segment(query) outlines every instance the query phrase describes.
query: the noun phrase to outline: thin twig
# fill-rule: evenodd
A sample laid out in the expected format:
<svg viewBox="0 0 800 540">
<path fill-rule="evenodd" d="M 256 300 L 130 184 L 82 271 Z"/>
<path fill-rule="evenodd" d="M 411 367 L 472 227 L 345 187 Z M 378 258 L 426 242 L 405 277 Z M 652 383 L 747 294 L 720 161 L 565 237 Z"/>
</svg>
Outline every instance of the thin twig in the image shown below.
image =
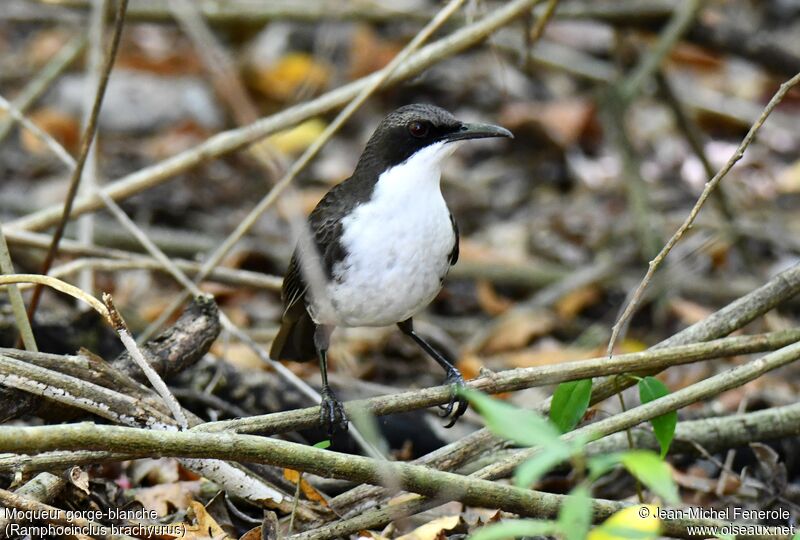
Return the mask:
<svg viewBox="0 0 800 540">
<path fill-rule="evenodd" d="M 663 68 L 656 73 L 656 81 L 663 99 L 672 111 L 678 128 L 683 134 L 693 152 L 700 162 L 706 175 L 707 181 L 714 177 L 715 171 L 705 151 L 699 126 L 690 116 L 676 94 Z M 735 218 L 731 203 L 721 184 L 713 193 L 714 201 L 721 215 L 723 232 L 737 248 L 745 263 L 751 266 L 750 254 L 743 242 L 744 238 L 737 228 L 734 222 Z"/>
<path fill-rule="evenodd" d="M 708 359 L 772 350 L 800 340 L 800 328 L 781 332 L 754 336 L 725 338 L 713 341 L 620 355 L 610 358 L 604 357 L 566 362 L 555 365 L 513 369 L 496 373 L 468 381 L 468 387 L 492 394 L 519 390 L 585 378 L 621 374 L 646 366 L 657 369 Z M 319 416 L 316 407 L 244 418 L 206 423 L 193 429 L 207 431 L 231 431 L 270 434 L 318 426 Z M 378 416 L 430 407 L 447 402 L 450 397 L 449 387 L 445 385 L 344 403 L 346 409 L 361 409 Z"/>
<path fill-rule="evenodd" d="M 203 295 L 197 284 L 188 278 L 147 236 L 107 194 L 99 192 L 109 210 L 126 230 L 132 234 L 160 265 L 162 269 L 168 273 L 187 290 L 196 296 Z M 221 310 L 219 316 L 221 323 L 226 330 L 237 337 L 251 349 L 258 356 L 275 370 L 278 375 L 314 401 L 318 403 L 321 399 L 318 393 L 299 377 L 279 362 L 272 360 L 260 346 L 251 339 L 228 318 Z M 376 449 L 361 435 L 357 429 L 353 429 L 351 435 L 363 450 L 372 456 L 381 456 L 380 452 Z M 202 267 L 198 272 L 202 271 Z"/>
<path fill-rule="evenodd" d="M 0 489 L 0 502 L 5 509 L 14 508 L 26 511 L 30 511 L 46 517 L 44 521 L 73 527 L 79 530 L 90 531 L 96 535 L 110 536 L 112 531 L 104 525 L 95 521 L 91 521 L 81 517 L 79 513 L 73 512 L 69 513 L 63 510 L 28 497 L 21 496 L 6 490 Z M 19 534 L 25 537 L 24 529 L 23 527 Z"/>
<path fill-rule="evenodd" d="M 757 133 L 768 117 L 789 90 L 800 81 L 800 72 L 791 79 L 783 83 L 764 109 L 757 121 L 752 126 L 734 153 L 722 168 L 705 186 L 703 191 L 684 222 L 672 236 L 654 259 L 650 261 L 646 274 L 638 286 L 624 310 L 612 328 L 612 334 L 607 349 L 607 354 L 611 357 L 621 329 L 632 315 L 653 275 L 675 245 L 692 225 L 701 209 L 712 192 L 729 171 L 743 156 L 745 151 L 755 137 Z"/>
<path fill-rule="evenodd" d="M 38 274 L 15 274 L 11 275 L 0 275 L 0 285 L 4 285 L 26 283 L 34 283 L 49 287 L 69 295 L 86 303 L 94 309 L 110 323 L 109 314 L 104 305 L 98 300 L 89 294 L 74 286 L 52 277 Z"/>
<path fill-rule="evenodd" d="M 83 170 L 95 135 L 100 110 L 118 48 L 127 7 L 128 0 L 119 0 L 111 45 L 106 55 L 102 72 L 95 95 L 91 112 L 88 119 L 86 127 L 82 135 L 79 153 L 76 166 L 71 175 L 68 190 L 59 222 L 41 270 L 41 274 L 46 275 L 52 265 L 58 250 L 58 245 L 64 233 L 79 186 Z M 38 286 L 34 290 L 28 308 L 29 318 L 33 320 L 43 288 Z"/>
<path fill-rule="evenodd" d="M 111 295 L 103 293 L 103 301 L 109 313 L 109 317 L 116 332 L 131 357 L 144 373 L 148 380 L 170 410 L 181 429 L 188 429 L 188 422 L 177 399 L 170 392 L 166 384 L 143 356 L 124 321 L 114 305 Z"/>
<path fill-rule="evenodd" d="M 53 499 L 63 490 L 66 485 L 66 480 L 62 477 L 54 475 L 48 472 L 42 472 L 15 491 L 16 496 L 33 500 L 42 503 L 46 503 Z M 4 538 L 8 536 L 7 531 L 10 532 L 9 526 L 12 522 L 11 516 L 6 513 L 0 516 L 0 538 Z M 25 523 L 24 519 L 21 523 Z"/>
<path fill-rule="evenodd" d="M 8 293 L 17 326 L 23 343 L 26 349 L 30 351 L 37 351 L 38 349 L 28 317 L 26 312 L 23 298 L 18 285 L 8 285 Z M 15 273 L 13 264 L 3 230 L 2 224 L 0 224 L 0 274 L 10 275 Z"/>
</svg>

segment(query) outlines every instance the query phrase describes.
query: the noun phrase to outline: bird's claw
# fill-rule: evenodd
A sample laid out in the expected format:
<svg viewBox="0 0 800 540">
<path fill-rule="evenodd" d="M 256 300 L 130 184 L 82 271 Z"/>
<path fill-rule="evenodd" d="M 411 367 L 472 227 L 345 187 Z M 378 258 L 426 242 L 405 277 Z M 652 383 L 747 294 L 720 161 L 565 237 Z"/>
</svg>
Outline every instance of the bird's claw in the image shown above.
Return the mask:
<svg viewBox="0 0 800 540">
<path fill-rule="evenodd" d="M 455 368 L 448 373 L 445 383 L 451 385 L 451 396 L 448 403 L 440 406 L 440 417 L 445 418 L 452 416 L 449 423 L 445 425 L 446 429 L 452 427 L 456 422 L 466 411 L 468 407 L 468 401 L 463 396 L 459 394 L 459 390 L 465 387 L 465 382 L 462 375 Z"/>
<path fill-rule="evenodd" d="M 325 429 L 330 438 L 337 431 L 348 431 L 348 419 L 343 406 L 329 387 L 323 387 L 321 394 L 322 399 L 320 405 L 320 423 Z"/>
</svg>

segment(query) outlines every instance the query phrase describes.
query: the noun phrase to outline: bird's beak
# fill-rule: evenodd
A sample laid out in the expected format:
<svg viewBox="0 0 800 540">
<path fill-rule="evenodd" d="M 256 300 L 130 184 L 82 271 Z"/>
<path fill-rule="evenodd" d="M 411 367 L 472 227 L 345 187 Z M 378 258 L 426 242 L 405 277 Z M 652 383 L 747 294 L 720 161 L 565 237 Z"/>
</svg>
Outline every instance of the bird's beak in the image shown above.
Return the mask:
<svg viewBox="0 0 800 540">
<path fill-rule="evenodd" d="M 448 142 L 471 139 L 489 138 L 500 137 L 514 138 L 513 134 L 508 130 L 502 127 L 490 124 L 474 123 L 463 123 L 460 129 L 454 132 L 448 134 L 443 138 Z"/>
</svg>

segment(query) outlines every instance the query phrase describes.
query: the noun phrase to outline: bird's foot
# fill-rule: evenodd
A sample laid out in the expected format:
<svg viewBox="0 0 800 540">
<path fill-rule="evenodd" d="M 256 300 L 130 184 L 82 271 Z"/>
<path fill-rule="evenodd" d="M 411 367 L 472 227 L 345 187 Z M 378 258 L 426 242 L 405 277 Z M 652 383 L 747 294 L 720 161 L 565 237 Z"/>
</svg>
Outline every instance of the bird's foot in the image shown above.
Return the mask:
<svg viewBox="0 0 800 540">
<path fill-rule="evenodd" d="M 321 394 L 322 400 L 320 404 L 320 423 L 325 429 L 328 435 L 332 437 L 336 431 L 348 431 L 348 419 L 342 404 L 336 397 L 332 390 L 327 386 L 323 386 Z"/>
<path fill-rule="evenodd" d="M 449 402 L 444 405 L 440 405 L 440 416 L 446 418 L 452 416 L 449 423 L 445 425 L 446 429 L 452 427 L 456 422 L 466 411 L 468 407 L 468 402 L 466 398 L 459 394 L 459 390 L 465 387 L 465 382 L 463 376 L 455 367 L 448 371 L 445 383 L 451 385 L 451 396 Z"/>
</svg>

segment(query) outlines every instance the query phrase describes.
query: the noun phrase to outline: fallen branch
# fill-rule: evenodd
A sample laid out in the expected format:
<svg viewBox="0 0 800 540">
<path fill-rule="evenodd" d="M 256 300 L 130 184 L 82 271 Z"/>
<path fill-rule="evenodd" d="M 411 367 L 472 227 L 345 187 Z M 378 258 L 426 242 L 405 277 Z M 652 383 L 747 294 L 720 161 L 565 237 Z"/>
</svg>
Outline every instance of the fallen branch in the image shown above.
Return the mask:
<svg viewBox="0 0 800 540">
<path fill-rule="evenodd" d="M 668 367 L 707 359 L 772 350 L 800 340 L 800 328 L 756 336 L 726 338 L 715 341 L 622 355 L 561 363 L 554 365 L 514 369 L 492 374 L 467 382 L 468 387 L 492 394 L 511 391 L 597 376 L 626 373 L 647 366 L 654 369 L 664 369 Z M 272 434 L 318 426 L 319 416 L 317 407 L 203 424 L 192 429 L 199 431 L 212 431 L 257 432 L 261 434 Z M 348 402 L 343 405 L 349 411 L 363 410 L 378 416 L 430 407 L 448 402 L 450 395 L 449 385 Z"/>
<path fill-rule="evenodd" d="M 486 480 L 433 470 L 426 467 L 396 462 L 383 462 L 359 456 L 347 455 L 274 439 L 247 435 L 188 432 L 168 432 L 81 423 L 69 425 L 37 427 L 14 427 L 0 426 L 0 451 L 31 453 L 51 450 L 106 449 L 128 452 L 142 457 L 159 456 L 206 458 L 262 463 L 309 472 L 322 476 L 380 485 L 388 468 L 403 489 L 428 496 L 460 501 L 471 506 L 498 508 L 525 516 L 555 517 L 566 496 L 513 487 Z M 664 522 L 664 534 L 685 537 L 688 524 L 718 526 L 722 523 L 711 520 L 669 520 Z M 597 522 L 628 504 L 596 498 L 593 502 L 593 517 Z"/>
</svg>

